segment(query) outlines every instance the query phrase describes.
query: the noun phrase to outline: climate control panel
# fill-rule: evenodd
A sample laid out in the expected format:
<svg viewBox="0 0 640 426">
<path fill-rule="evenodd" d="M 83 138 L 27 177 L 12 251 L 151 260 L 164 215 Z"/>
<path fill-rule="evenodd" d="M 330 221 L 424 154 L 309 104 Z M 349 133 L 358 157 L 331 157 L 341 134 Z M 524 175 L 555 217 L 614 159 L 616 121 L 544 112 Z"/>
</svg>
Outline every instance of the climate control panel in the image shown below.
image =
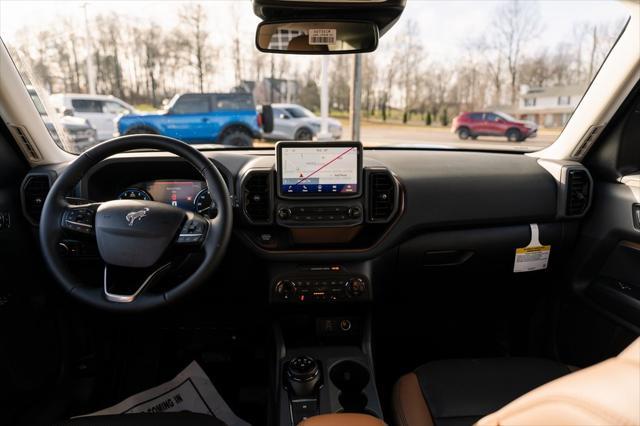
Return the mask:
<svg viewBox="0 0 640 426">
<path fill-rule="evenodd" d="M 370 291 L 368 283 L 365 277 L 361 276 L 350 276 L 347 275 L 338 277 L 334 276 L 328 277 L 284 277 L 275 281 L 272 286 L 272 292 L 271 297 L 272 301 L 282 303 L 320 303 L 343 302 L 354 302 L 368 300 L 370 299 Z"/>
<path fill-rule="evenodd" d="M 328 226 L 332 227 L 341 226 L 353 226 L 363 223 L 363 209 L 361 203 L 353 202 L 352 203 L 336 205 L 326 204 L 319 204 L 281 203 L 277 209 L 277 221 L 280 225 L 294 227 L 301 227 L 308 226 L 317 227 Z"/>
</svg>

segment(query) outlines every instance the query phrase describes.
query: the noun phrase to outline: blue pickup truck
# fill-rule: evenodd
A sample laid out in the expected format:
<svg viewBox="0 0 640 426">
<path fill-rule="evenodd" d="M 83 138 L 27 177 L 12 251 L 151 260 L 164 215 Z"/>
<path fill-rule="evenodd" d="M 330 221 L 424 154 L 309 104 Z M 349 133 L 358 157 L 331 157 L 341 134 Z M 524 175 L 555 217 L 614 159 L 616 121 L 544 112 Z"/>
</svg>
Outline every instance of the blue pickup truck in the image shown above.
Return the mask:
<svg viewBox="0 0 640 426">
<path fill-rule="evenodd" d="M 188 93 L 175 96 L 169 103 L 165 112 L 161 114 L 135 115 L 123 115 L 117 121 L 117 128 L 120 135 L 139 134 L 158 134 L 175 138 L 188 143 L 216 143 L 229 146 L 252 146 L 254 138 L 259 138 L 261 133 L 261 117 L 257 111 L 252 95 L 248 93 Z"/>
</svg>

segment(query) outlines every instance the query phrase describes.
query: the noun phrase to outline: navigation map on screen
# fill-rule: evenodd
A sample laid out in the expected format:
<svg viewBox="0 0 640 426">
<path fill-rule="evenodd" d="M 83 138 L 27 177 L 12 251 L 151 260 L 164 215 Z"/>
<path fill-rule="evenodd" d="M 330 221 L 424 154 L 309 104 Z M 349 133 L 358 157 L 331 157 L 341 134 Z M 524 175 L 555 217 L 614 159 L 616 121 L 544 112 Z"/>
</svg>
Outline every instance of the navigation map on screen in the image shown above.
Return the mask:
<svg viewBox="0 0 640 426">
<path fill-rule="evenodd" d="M 358 148 L 353 146 L 325 147 L 283 147 L 281 154 L 281 165 L 280 176 L 281 194 L 306 194 L 310 195 L 317 194 L 326 194 L 345 195 L 358 192 Z"/>
</svg>

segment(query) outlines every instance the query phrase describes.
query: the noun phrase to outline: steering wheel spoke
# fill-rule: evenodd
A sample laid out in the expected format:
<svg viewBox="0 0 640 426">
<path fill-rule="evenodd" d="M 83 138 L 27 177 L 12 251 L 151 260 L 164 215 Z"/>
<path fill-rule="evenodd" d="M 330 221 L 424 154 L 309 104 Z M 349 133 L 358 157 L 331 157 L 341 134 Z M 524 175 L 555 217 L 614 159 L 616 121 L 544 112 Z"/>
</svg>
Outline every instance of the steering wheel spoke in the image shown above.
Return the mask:
<svg viewBox="0 0 640 426">
<path fill-rule="evenodd" d="M 61 226 L 64 230 L 87 235 L 95 235 L 95 220 L 96 212 L 101 203 L 86 203 L 88 204 L 76 205 L 67 204 L 64 209 Z"/>
<path fill-rule="evenodd" d="M 160 280 L 171 267 L 171 262 L 156 267 L 150 268 L 130 268 L 118 267 L 111 265 L 105 265 L 103 279 L 103 286 L 104 296 L 108 301 L 116 303 L 129 303 L 133 302 L 155 283 Z"/>
<path fill-rule="evenodd" d="M 204 216 L 186 211 L 186 219 L 175 241 L 176 244 L 180 246 L 193 247 L 199 247 L 204 241 L 207 235 L 209 228 L 209 221 Z"/>
</svg>

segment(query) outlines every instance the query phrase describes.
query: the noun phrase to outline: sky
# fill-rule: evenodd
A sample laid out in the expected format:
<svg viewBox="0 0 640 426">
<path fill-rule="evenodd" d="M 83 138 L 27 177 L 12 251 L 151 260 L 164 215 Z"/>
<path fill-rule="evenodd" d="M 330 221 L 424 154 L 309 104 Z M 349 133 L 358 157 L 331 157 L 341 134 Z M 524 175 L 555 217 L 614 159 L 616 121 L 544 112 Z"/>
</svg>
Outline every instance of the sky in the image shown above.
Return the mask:
<svg viewBox="0 0 640 426">
<path fill-rule="evenodd" d="M 40 1 L 0 0 L 0 34 L 5 42 L 10 43 L 15 39 L 16 33 L 29 22 L 29 31 L 46 28 L 55 31 L 58 17 L 69 17 L 79 25 L 83 24 L 83 3 L 87 4 L 89 17 L 114 11 L 133 22 L 147 23 L 153 21 L 168 29 L 177 23 L 177 11 L 182 2 L 170 1 L 73 1 L 69 0 Z M 449 58 L 456 58 L 461 52 L 463 43 L 469 36 L 486 30 L 496 6 L 507 0 L 451 0 L 447 1 L 425 0 L 408 0 L 406 8 L 398 23 L 379 41 L 381 47 L 404 27 L 406 21 L 411 18 L 418 23 L 419 33 L 426 47 L 425 51 L 428 56 L 446 63 Z M 589 22 L 596 23 L 620 20 L 627 15 L 623 5 L 615 0 L 538 0 L 543 30 L 536 41 L 539 46 L 551 46 L 571 36 L 574 22 Z M 202 2 L 208 11 L 212 39 L 222 44 L 230 42 L 230 34 L 236 31 L 228 14 L 235 13 L 239 17 L 240 31 L 246 35 L 247 46 L 253 43 L 253 35 L 259 19 L 253 14 L 250 0 L 211 0 Z M 376 55 L 386 62 L 384 55 L 390 55 L 391 49 L 381 49 Z M 291 57 L 293 62 L 308 63 L 310 59 L 303 57 Z"/>
</svg>

